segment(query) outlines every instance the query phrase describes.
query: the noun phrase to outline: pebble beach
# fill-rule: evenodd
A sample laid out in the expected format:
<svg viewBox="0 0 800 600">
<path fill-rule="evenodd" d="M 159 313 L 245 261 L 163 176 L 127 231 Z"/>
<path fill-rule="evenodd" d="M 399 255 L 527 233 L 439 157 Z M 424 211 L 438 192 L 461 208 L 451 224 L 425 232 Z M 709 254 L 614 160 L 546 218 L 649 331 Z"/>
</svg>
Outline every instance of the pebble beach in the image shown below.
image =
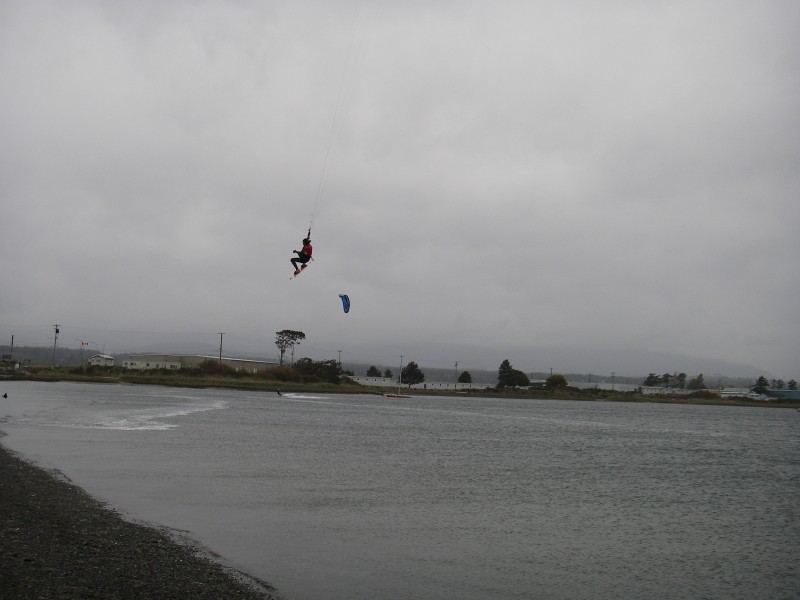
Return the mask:
<svg viewBox="0 0 800 600">
<path fill-rule="evenodd" d="M 208 552 L 178 540 L 167 530 L 131 522 L 58 474 L 41 469 L 0 445 L 0 592 L 0 596 L 6 600 L 29 599 L 186 599 L 277 600 L 276 596 L 268 584 L 252 579 L 215 561 Z"/>
</svg>

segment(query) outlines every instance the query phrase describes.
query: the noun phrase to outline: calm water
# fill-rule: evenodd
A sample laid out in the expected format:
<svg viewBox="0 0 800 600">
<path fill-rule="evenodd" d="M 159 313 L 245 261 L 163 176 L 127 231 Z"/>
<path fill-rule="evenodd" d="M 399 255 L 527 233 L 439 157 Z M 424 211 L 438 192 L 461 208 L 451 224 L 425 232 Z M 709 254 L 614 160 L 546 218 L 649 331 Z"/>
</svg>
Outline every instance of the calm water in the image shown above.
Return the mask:
<svg viewBox="0 0 800 600">
<path fill-rule="evenodd" d="M 170 389 L 157 387 L 1 382 L 0 428 L 9 434 L 2 443 L 45 466 L 60 469 L 76 483 L 135 518 L 186 531 L 235 566 L 272 583 L 288 600 L 437 599 L 798 598 L 800 589 L 797 555 L 800 547 L 800 413 L 796 410 L 453 398 L 386 399 L 372 396 L 277 395 L 231 391 Z"/>
</svg>

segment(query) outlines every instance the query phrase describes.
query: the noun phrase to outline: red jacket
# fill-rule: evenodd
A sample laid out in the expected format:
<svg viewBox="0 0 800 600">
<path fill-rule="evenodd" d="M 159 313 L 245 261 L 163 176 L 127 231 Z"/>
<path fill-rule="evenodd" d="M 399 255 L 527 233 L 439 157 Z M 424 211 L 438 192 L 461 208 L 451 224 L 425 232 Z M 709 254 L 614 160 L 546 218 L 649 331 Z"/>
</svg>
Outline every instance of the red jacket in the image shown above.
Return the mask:
<svg viewBox="0 0 800 600">
<path fill-rule="evenodd" d="M 312 245 L 310 243 L 303 245 L 301 252 L 310 258 L 312 255 L 312 250 L 313 252 Z"/>
</svg>

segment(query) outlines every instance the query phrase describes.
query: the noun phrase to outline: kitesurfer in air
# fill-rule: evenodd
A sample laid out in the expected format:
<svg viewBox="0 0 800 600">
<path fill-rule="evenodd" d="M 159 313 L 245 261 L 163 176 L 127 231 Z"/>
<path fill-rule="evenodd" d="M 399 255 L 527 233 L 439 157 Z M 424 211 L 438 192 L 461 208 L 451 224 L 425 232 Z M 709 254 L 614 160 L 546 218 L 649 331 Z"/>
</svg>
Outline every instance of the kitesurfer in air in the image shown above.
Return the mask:
<svg viewBox="0 0 800 600">
<path fill-rule="evenodd" d="M 295 276 L 299 274 L 301 270 L 306 268 L 307 264 L 311 259 L 313 250 L 310 237 L 310 229 L 308 235 L 308 236 L 302 240 L 302 250 L 294 250 L 294 253 L 298 256 L 289 260 L 295 269 L 294 274 Z M 297 266 L 299 262 L 301 266 Z"/>
</svg>

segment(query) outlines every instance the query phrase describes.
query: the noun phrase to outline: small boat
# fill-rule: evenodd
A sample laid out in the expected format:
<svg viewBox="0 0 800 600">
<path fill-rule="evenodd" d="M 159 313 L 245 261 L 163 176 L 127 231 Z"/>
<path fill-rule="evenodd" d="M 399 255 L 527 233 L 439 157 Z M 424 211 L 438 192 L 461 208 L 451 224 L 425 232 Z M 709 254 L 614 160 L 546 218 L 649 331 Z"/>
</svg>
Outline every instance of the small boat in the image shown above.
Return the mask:
<svg viewBox="0 0 800 600">
<path fill-rule="evenodd" d="M 389 398 L 412 398 L 410 397 L 412 396 L 403 394 L 397 393 L 384 393 L 383 396 Z"/>
</svg>

